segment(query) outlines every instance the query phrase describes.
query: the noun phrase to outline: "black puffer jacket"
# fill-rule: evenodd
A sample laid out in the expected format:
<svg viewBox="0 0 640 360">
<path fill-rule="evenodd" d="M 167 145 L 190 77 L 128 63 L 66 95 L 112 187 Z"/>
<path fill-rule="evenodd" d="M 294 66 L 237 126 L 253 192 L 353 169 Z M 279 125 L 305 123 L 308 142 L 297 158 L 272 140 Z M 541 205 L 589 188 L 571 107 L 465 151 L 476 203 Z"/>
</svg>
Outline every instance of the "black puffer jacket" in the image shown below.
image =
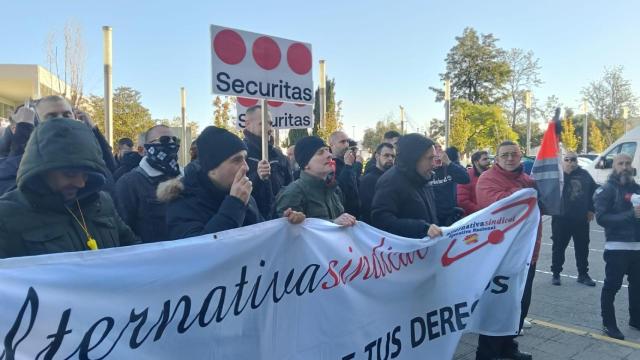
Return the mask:
<svg viewBox="0 0 640 360">
<path fill-rule="evenodd" d="M 336 180 L 343 194 L 344 200 L 344 208 L 345 212 L 359 218 L 360 210 L 360 200 L 357 177 L 353 166 L 346 165 L 342 159 L 338 158 L 334 158 L 336 165 Z"/>
<path fill-rule="evenodd" d="M 595 210 L 597 223 L 605 228 L 605 237 L 607 242 L 640 242 L 640 220 L 636 219 L 634 215 L 634 211 L 631 202 L 625 199 L 625 195 L 636 194 L 640 194 L 640 186 L 634 182 L 622 186 L 615 177 L 610 177 L 608 181 L 600 188 L 596 190 L 594 197 Z"/>
<path fill-rule="evenodd" d="M 222 190 L 216 187 L 202 171 L 188 173 L 183 179 L 173 179 L 159 185 L 157 195 L 159 201 L 168 202 L 167 211 L 167 223 L 170 239 L 179 239 L 227 230 L 255 224 L 264 221 L 252 196 L 247 206 L 237 198 L 229 195 L 229 191 Z"/>
<path fill-rule="evenodd" d="M 368 173 L 361 178 L 359 188 L 360 201 L 361 205 L 360 214 L 360 219 L 366 223 L 371 225 L 371 207 L 373 199 L 375 192 L 375 187 L 378 179 L 385 173 L 377 167 L 373 167 Z"/>
<path fill-rule="evenodd" d="M 132 151 L 124 154 L 121 160 L 118 165 L 118 167 L 113 174 L 113 177 L 116 182 L 124 175 L 128 173 L 137 167 L 142 159 L 142 156 L 136 152 Z"/>
</svg>

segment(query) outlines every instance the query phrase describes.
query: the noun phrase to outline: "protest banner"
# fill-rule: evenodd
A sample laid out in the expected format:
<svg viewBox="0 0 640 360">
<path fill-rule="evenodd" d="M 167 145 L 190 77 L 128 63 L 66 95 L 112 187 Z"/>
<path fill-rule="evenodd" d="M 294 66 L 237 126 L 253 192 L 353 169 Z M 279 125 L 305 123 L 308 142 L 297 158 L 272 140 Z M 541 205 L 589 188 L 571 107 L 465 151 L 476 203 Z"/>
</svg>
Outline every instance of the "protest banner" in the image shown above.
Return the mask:
<svg viewBox="0 0 640 360">
<path fill-rule="evenodd" d="M 444 235 L 437 239 L 406 239 L 386 233 L 362 223 L 344 228 L 319 219 L 307 219 L 302 225 L 292 225 L 282 219 L 200 237 L 121 248 L 0 260 L 0 335 L 3 345 L 0 360 L 26 359 L 342 359 L 400 358 L 405 359 L 451 359 L 462 334 L 470 331 L 493 335 L 516 335 L 518 328 L 521 298 L 540 219 L 535 190 L 524 189 L 444 229 Z"/>
</svg>

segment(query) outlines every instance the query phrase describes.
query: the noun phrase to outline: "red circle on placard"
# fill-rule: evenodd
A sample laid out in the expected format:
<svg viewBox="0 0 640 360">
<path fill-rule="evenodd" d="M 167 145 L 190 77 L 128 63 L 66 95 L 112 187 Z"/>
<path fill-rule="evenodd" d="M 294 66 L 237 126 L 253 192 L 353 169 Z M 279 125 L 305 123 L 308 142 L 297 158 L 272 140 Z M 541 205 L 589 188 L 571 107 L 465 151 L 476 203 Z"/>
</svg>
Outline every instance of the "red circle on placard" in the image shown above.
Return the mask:
<svg viewBox="0 0 640 360">
<path fill-rule="evenodd" d="M 227 64 L 232 65 L 240 63 L 244 58 L 246 54 L 246 46 L 241 36 L 233 30 L 226 29 L 217 33 L 213 42 L 214 50 L 219 59 Z"/>
<path fill-rule="evenodd" d="M 489 243 L 493 244 L 497 244 L 503 241 L 504 239 L 504 232 L 498 229 L 495 229 L 489 234 L 488 239 Z"/>
<path fill-rule="evenodd" d="M 241 105 L 245 107 L 250 107 L 255 105 L 258 103 L 258 99 L 253 99 L 247 98 L 237 97 L 237 102 Z"/>
<path fill-rule="evenodd" d="M 301 75 L 307 74 L 311 70 L 312 62 L 312 58 L 310 50 L 302 43 L 295 43 L 290 45 L 287 51 L 287 62 L 294 73 Z"/>
<path fill-rule="evenodd" d="M 262 68 L 266 70 L 271 70 L 275 68 L 279 65 L 281 58 L 281 52 L 279 47 L 277 43 L 271 38 L 266 36 L 262 36 L 255 40 L 252 47 L 252 51 L 253 57 L 257 64 Z"/>
<path fill-rule="evenodd" d="M 284 102 L 274 101 L 267 101 L 268 105 L 272 107 L 278 107 L 282 105 L 283 103 Z"/>
</svg>

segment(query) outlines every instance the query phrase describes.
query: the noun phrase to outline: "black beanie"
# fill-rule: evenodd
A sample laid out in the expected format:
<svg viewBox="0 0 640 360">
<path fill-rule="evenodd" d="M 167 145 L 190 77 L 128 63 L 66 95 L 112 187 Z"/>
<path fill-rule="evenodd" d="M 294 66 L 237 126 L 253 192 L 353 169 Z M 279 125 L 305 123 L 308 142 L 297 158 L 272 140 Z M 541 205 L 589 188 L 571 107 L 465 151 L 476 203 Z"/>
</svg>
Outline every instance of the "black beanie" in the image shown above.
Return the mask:
<svg viewBox="0 0 640 360">
<path fill-rule="evenodd" d="M 434 142 L 430 139 L 422 135 L 415 133 L 409 134 L 400 137 L 397 144 L 397 151 L 398 153 L 396 162 L 401 167 L 407 169 L 414 169 L 419 159 L 423 156 L 426 151 L 434 145 Z"/>
<path fill-rule="evenodd" d="M 206 173 L 214 169 L 230 157 L 243 150 L 247 150 L 245 143 L 238 137 L 225 129 L 213 126 L 209 126 L 201 132 L 196 141 L 198 152 L 198 157 L 202 170 Z"/>
<path fill-rule="evenodd" d="M 322 139 L 316 136 L 308 136 L 300 139 L 296 142 L 294 150 L 294 156 L 296 161 L 301 169 L 304 170 L 304 169 L 311 159 L 319 149 L 324 147 L 328 147 Z"/>
</svg>

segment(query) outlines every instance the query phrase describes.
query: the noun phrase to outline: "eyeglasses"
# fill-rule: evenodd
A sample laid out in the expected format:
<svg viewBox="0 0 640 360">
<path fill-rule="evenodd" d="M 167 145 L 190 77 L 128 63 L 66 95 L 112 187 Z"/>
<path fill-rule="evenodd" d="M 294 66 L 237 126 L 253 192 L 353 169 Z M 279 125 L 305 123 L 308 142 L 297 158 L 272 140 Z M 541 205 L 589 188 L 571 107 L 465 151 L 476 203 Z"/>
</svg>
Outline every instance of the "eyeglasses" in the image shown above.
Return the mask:
<svg viewBox="0 0 640 360">
<path fill-rule="evenodd" d="M 148 142 L 150 144 L 156 143 L 157 142 L 164 145 L 171 143 L 180 144 L 180 140 L 178 137 L 172 136 L 160 136 L 160 137 Z"/>
<path fill-rule="evenodd" d="M 564 160 L 566 162 L 577 162 L 577 157 L 565 157 Z"/>
<path fill-rule="evenodd" d="M 498 156 L 502 159 L 514 158 L 520 158 L 521 156 L 521 154 L 517 152 L 513 152 L 509 153 L 504 153 Z"/>
</svg>

